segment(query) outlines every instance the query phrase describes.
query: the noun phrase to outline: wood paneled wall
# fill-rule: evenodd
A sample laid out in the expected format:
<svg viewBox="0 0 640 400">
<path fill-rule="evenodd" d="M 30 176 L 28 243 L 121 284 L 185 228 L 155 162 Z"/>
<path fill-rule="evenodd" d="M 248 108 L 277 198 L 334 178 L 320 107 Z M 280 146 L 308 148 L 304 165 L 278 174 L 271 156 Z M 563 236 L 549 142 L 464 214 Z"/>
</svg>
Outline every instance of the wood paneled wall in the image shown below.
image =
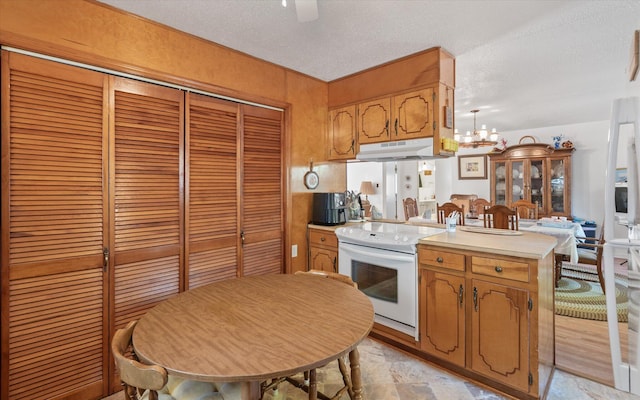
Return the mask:
<svg viewBox="0 0 640 400">
<path fill-rule="evenodd" d="M 121 11 L 93 0 L 44 1 L 38 0 L 0 0 L 0 44 L 186 86 L 286 109 L 285 129 L 287 136 L 285 152 L 288 156 L 289 175 L 285 184 L 287 192 L 285 235 L 285 260 L 288 270 L 294 271 L 306 268 L 306 224 L 311 218 L 311 192 L 302 185 L 302 178 L 313 159 L 315 169 L 320 175 L 320 185 L 315 191 L 341 191 L 346 189 L 346 168 L 344 163 L 326 163 L 325 138 L 327 119 L 328 84 L 324 82 L 205 40 Z M 298 257 L 292 259 L 290 249 L 293 244 L 298 244 Z"/>
</svg>

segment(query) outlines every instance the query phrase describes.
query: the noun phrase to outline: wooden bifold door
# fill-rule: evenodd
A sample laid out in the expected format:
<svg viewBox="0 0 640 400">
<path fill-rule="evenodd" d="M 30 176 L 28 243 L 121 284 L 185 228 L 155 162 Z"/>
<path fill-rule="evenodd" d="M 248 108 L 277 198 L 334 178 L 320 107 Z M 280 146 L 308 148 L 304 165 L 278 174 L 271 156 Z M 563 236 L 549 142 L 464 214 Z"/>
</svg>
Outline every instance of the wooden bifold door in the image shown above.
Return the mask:
<svg viewBox="0 0 640 400">
<path fill-rule="evenodd" d="M 1 69 L 2 105 L 1 312 L 2 353 L 0 399 L 98 399 L 121 389 L 108 348 L 114 331 L 140 316 L 157 303 L 188 288 L 243 275 L 283 272 L 282 112 L 233 102 L 14 53 L 3 51 Z"/>
</svg>

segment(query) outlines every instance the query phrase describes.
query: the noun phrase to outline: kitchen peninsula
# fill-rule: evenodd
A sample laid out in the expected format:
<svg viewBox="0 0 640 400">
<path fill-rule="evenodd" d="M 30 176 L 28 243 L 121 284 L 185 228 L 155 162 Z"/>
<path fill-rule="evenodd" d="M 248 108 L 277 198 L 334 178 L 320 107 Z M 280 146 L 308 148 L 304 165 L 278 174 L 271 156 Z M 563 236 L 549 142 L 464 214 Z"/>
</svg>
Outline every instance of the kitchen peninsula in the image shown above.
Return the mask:
<svg viewBox="0 0 640 400">
<path fill-rule="evenodd" d="M 372 300 L 376 314 L 372 336 L 511 396 L 524 399 L 545 399 L 554 369 L 554 251 L 557 241 L 555 237 L 531 232 L 461 226 L 454 232 L 446 232 L 440 224 L 424 227 L 370 221 L 360 224 L 349 224 L 337 231 L 339 239 L 339 272 L 351 276 Z M 411 330 L 394 328 L 384 316 L 403 322 L 403 311 L 388 308 L 402 304 L 403 310 L 413 309 L 417 326 L 409 321 L 403 323 L 416 329 L 415 336 Z M 337 227 L 310 226 L 309 230 L 322 234 L 324 246 L 338 242 L 333 233 Z M 364 246 L 362 252 L 348 253 L 357 242 Z M 396 299 L 388 306 L 382 303 L 387 299 Z M 412 297 L 415 305 L 407 303 L 407 296 Z M 328 269 L 336 268 L 333 258 Z M 411 296 L 413 286 L 418 294 Z M 409 262 L 412 253 L 415 261 Z"/>
<path fill-rule="evenodd" d="M 519 398 L 537 399 L 545 397 L 554 369 L 554 287 L 553 274 L 555 237 L 520 231 L 498 230 L 462 230 L 460 226 L 456 232 L 447 232 L 421 239 L 418 246 L 419 306 L 420 336 L 418 352 L 424 357 L 454 371 Z"/>
</svg>

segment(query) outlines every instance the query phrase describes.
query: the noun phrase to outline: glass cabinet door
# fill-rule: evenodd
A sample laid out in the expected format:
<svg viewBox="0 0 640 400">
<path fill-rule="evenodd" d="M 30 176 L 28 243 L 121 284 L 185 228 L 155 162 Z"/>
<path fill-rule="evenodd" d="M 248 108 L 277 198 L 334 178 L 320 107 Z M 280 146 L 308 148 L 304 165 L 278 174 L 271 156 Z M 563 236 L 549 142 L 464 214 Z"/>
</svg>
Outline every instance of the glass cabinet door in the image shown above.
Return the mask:
<svg viewBox="0 0 640 400">
<path fill-rule="evenodd" d="M 530 172 L 529 170 L 530 180 L 529 193 L 531 202 L 537 205 L 539 213 L 543 213 L 546 205 L 544 199 L 544 190 L 543 181 L 545 174 L 545 168 L 543 158 L 538 160 L 531 160 L 530 165 Z"/>
<path fill-rule="evenodd" d="M 551 210 L 553 214 L 557 213 L 561 214 L 565 213 L 565 193 L 566 195 L 565 186 L 565 168 L 564 159 L 550 159 L 550 171 L 551 205 Z"/>
<path fill-rule="evenodd" d="M 510 189 L 512 194 L 511 198 L 511 203 L 516 202 L 514 201 L 525 199 L 527 186 L 525 180 L 524 161 L 512 161 L 512 169 L 511 173 L 512 179 L 512 184 Z"/>
<path fill-rule="evenodd" d="M 491 165 L 491 200 L 493 204 L 499 204 L 509 206 L 514 202 L 521 200 L 529 201 L 537 205 L 539 218 L 555 216 L 571 217 L 571 154 L 574 149 L 555 149 L 545 144 L 532 143 L 515 145 L 502 150 L 489 153 L 489 158 Z"/>
<path fill-rule="evenodd" d="M 494 204 L 506 205 L 506 191 L 507 179 L 506 162 L 496 162 L 494 171 L 493 169 L 494 176 L 493 178 L 495 183 L 494 192 Z"/>
</svg>

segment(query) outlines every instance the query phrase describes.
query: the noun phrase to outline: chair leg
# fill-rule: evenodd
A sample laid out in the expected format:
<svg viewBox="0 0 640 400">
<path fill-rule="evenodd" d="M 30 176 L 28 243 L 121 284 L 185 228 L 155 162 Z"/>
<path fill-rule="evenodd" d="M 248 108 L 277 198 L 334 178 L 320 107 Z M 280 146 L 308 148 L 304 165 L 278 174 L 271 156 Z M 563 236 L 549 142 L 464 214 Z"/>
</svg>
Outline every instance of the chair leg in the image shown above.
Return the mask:
<svg viewBox="0 0 640 400">
<path fill-rule="evenodd" d="M 606 294 L 606 292 L 603 274 L 602 267 L 601 263 L 600 265 L 597 265 L 597 272 L 600 285 L 604 294 Z"/>
<path fill-rule="evenodd" d="M 354 397 L 353 391 L 353 387 L 351 379 L 350 373 L 346 365 L 346 363 L 343 357 L 339 357 L 338 360 L 338 365 L 343 379 L 344 389 L 339 392 L 340 396 L 345 388 L 348 393 L 350 398 Z"/>
<path fill-rule="evenodd" d="M 363 400 L 363 393 L 362 386 L 360 365 L 359 358 L 359 352 L 356 346 L 349 354 L 349 358 L 351 371 L 352 391 L 350 391 L 350 395 L 352 400 Z M 351 392 L 353 395 L 351 396 Z"/>
<path fill-rule="evenodd" d="M 560 280 L 562 276 L 562 271 L 563 255 L 559 254 L 555 254 L 555 286 L 557 289 Z"/>
<path fill-rule="evenodd" d="M 316 370 L 315 368 L 309 371 L 309 383 L 308 387 L 309 389 L 308 396 L 309 400 L 317 400 L 317 385 L 316 374 Z"/>
</svg>

